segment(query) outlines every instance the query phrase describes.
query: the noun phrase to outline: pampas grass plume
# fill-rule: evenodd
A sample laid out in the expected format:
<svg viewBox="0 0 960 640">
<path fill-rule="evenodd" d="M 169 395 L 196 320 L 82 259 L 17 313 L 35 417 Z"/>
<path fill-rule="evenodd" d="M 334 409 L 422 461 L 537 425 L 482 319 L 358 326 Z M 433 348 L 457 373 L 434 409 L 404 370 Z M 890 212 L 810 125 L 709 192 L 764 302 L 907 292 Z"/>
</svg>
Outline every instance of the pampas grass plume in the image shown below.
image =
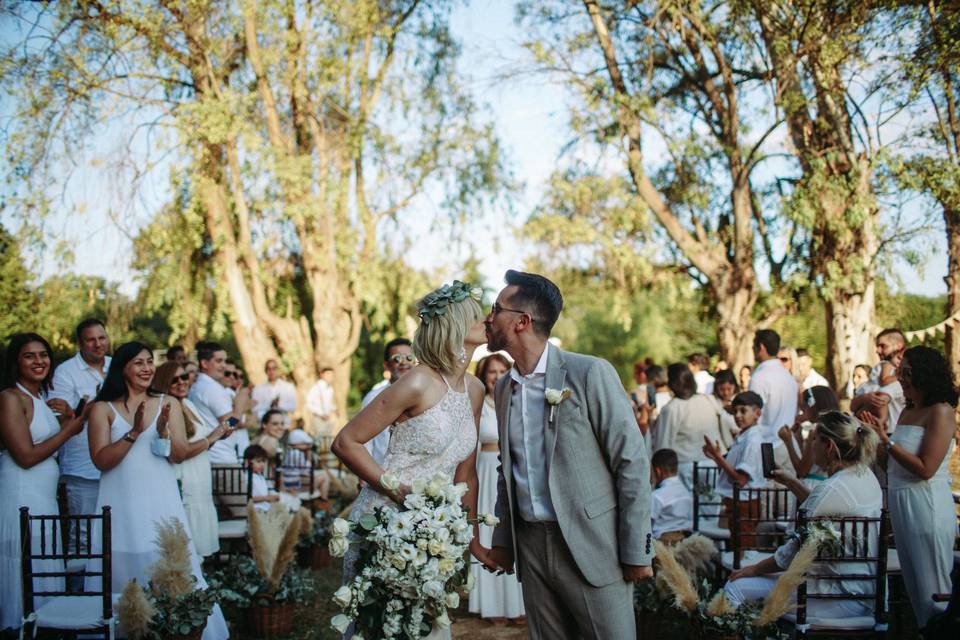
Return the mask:
<svg viewBox="0 0 960 640">
<path fill-rule="evenodd" d="M 156 612 L 154 605 L 147 597 L 143 589 L 137 584 L 136 580 L 130 580 L 125 586 L 117 603 L 117 612 L 120 628 L 130 639 L 137 640 L 145 636 L 149 630 L 149 627 Z"/>
<path fill-rule="evenodd" d="M 713 561 L 718 552 L 715 543 L 708 538 L 699 534 L 695 534 L 686 538 L 673 547 L 674 556 L 683 568 L 692 575 L 711 575 L 713 568 Z"/>
<path fill-rule="evenodd" d="M 708 605 L 706 611 L 711 617 L 720 617 L 734 613 L 736 610 L 727 599 L 724 592 L 721 590 L 716 593 Z"/>
<path fill-rule="evenodd" d="M 174 596 L 186 595 L 194 590 L 189 543 L 189 539 L 182 522 L 177 518 L 173 517 L 156 524 L 156 543 L 159 559 L 150 569 L 152 590 L 156 593 L 164 593 Z"/>
<path fill-rule="evenodd" d="M 806 573 L 818 555 L 819 545 L 820 540 L 819 536 L 810 536 L 794 557 L 786 571 L 780 576 L 772 589 L 765 599 L 763 607 L 753 623 L 756 627 L 763 627 L 777 620 L 791 608 L 791 597 L 795 590 L 805 579 Z"/>
<path fill-rule="evenodd" d="M 290 518 L 277 550 L 277 554 L 274 560 L 271 572 L 268 578 L 269 592 L 275 592 L 289 564 L 294 557 L 297 543 L 305 528 L 310 526 L 311 518 L 308 510 L 300 509 L 294 516 Z"/>
<path fill-rule="evenodd" d="M 690 576 L 678 562 L 672 549 L 658 541 L 654 542 L 657 560 L 660 564 L 660 574 L 674 596 L 676 607 L 691 612 L 695 610 L 699 600 L 699 596 Z"/>
</svg>

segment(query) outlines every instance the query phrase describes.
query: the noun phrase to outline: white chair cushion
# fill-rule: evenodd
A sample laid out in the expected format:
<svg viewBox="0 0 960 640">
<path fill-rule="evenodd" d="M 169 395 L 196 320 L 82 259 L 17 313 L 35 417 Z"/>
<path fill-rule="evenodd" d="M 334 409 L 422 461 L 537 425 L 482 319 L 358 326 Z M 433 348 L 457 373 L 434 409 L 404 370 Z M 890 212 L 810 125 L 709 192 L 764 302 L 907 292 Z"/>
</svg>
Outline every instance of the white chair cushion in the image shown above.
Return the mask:
<svg viewBox="0 0 960 640">
<path fill-rule="evenodd" d="M 874 617 L 870 616 L 852 616 L 841 618 L 808 618 L 806 623 L 810 629 L 843 630 L 854 630 L 873 629 L 876 624 Z M 783 616 L 781 619 L 788 621 L 792 624 L 796 624 L 796 614 L 792 612 Z"/>
<path fill-rule="evenodd" d="M 48 628 L 78 630 L 87 630 L 100 628 L 106 625 L 103 619 L 103 608 L 101 596 L 57 596 L 49 599 L 36 610 L 36 626 L 43 628 Z M 119 599 L 120 594 L 113 594 L 112 598 L 114 607 Z"/>
<path fill-rule="evenodd" d="M 743 551 L 740 564 L 740 568 L 755 564 L 772 556 L 773 554 L 769 552 L 764 552 L 748 549 Z M 721 553 L 721 565 L 728 571 L 734 571 L 734 566 L 733 562 L 734 556 L 732 551 Z"/>
<path fill-rule="evenodd" d="M 233 539 L 246 537 L 248 528 L 248 524 L 246 520 L 226 520 L 218 522 L 218 537 L 224 539 Z"/>
<path fill-rule="evenodd" d="M 887 573 L 901 573 L 901 566 L 898 554 L 896 549 L 888 549 L 887 554 Z"/>
<path fill-rule="evenodd" d="M 720 528 L 715 522 L 711 522 L 700 522 L 698 534 L 699 533 L 713 540 L 728 540 L 730 537 L 730 532 L 728 528 Z"/>
</svg>

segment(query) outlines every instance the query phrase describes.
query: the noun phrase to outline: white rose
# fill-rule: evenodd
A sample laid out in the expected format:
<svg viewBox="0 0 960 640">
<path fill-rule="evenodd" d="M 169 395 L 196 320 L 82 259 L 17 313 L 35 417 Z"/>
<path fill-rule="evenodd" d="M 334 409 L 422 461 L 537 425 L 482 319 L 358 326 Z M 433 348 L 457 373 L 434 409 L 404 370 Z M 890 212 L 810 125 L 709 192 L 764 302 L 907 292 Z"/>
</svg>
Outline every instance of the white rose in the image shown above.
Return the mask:
<svg viewBox="0 0 960 640">
<path fill-rule="evenodd" d="M 431 580 L 424 583 L 422 589 L 423 593 L 429 597 L 438 599 L 443 597 L 444 593 L 443 585 L 439 581 Z"/>
<path fill-rule="evenodd" d="M 347 585 L 342 586 L 334 592 L 333 597 L 334 602 L 342 608 L 346 608 L 350 605 L 353 596 L 352 591 Z"/>
<path fill-rule="evenodd" d="M 464 591 L 468 593 L 472 591 L 475 585 L 476 579 L 472 570 L 470 573 L 468 573 L 466 582 L 464 586 Z"/>
<path fill-rule="evenodd" d="M 428 549 L 431 554 L 435 556 L 440 556 L 442 551 L 445 547 L 445 543 L 435 539 L 430 541 L 428 545 Z"/>
<path fill-rule="evenodd" d="M 352 621 L 350 618 L 343 614 L 338 614 L 331 619 L 331 626 L 335 629 L 340 633 L 344 633 Z"/>
<path fill-rule="evenodd" d="M 425 491 L 428 496 L 436 498 L 441 496 L 445 487 L 446 483 L 438 480 L 435 476 L 428 484 Z"/>
<path fill-rule="evenodd" d="M 400 483 L 399 479 L 392 475 L 393 474 L 385 473 L 380 476 L 380 483 L 382 487 L 388 491 L 397 491 L 400 487 Z"/>
<path fill-rule="evenodd" d="M 417 553 L 415 548 L 411 545 L 406 545 L 401 549 L 400 554 L 406 561 L 410 561 L 416 558 Z"/>
<path fill-rule="evenodd" d="M 434 621 L 437 626 L 442 629 L 446 629 L 450 627 L 451 622 L 445 610 L 443 613 L 435 618 Z"/>
<path fill-rule="evenodd" d="M 444 574 L 449 574 L 453 572 L 455 567 L 452 559 L 448 558 L 444 558 L 439 561 L 438 568 L 439 571 Z"/>
<path fill-rule="evenodd" d="M 417 540 L 416 545 L 418 549 L 423 550 L 427 550 L 428 548 L 428 541 L 422 538 Z"/>
<path fill-rule="evenodd" d="M 329 542 L 328 546 L 331 556 L 336 557 L 341 557 L 345 554 L 349 547 L 349 543 L 345 537 L 333 537 Z"/>
<path fill-rule="evenodd" d="M 484 525 L 492 527 L 497 525 L 499 523 L 499 519 L 495 516 L 491 514 L 482 514 L 481 517 L 482 522 Z"/>
<path fill-rule="evenodd" d="M 418 479 L 413 481 L 411 488 L 413 493 L 418 494 L 423 494 L 427 485 L 426 481 L 422 479 Z"/>
<path fill-rule="evenodd" d="M 545 398 L 548 403 L 552 405 L 556 405 L 560 403 L 562 399 L 562 391 L 557 389 L 546 389 L 545 394 Z"/>
<path fill-rule="evenodd" d="M 333 537 L 344 537 L 350 532 L 351 526 L 349 522 L 341 518 L 336 518 L 331 527 Z"/>
<path fill-rule="evenodd" d="M 354 634 L 351 639 L 352 640 L 364 640 L 364 638 L 362 636 L 358 634 Z"/>
<path fill-rule="evenodd" d="M 446 594 L 445 599 L 445 603 L 448 608 L 456 609 L 459 605 L 460 601 L 459 595 L 455 592 L 451 592 Z"/>
<path fill-rule="evenodd" d="M 394 554 L 390 559 L 391 562 L 396 569 L 402 571 L 406 568 L 406 560 L 399 554 Z"/>
<path fill-rule="evenodd" d="M 470 289 L 470 296 L 477 301 L 482 301 L 483 289 L 480 287 L 474 287 Z"/>
</svg>

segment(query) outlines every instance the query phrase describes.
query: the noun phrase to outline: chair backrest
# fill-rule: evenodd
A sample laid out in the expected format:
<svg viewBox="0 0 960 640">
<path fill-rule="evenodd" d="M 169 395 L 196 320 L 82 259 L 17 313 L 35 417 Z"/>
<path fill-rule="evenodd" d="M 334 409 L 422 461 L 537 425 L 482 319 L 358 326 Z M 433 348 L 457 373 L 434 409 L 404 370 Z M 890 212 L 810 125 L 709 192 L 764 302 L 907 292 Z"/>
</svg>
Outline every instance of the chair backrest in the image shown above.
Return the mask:
<svg viewBox="0 0 960 640">
<path fill-rule="evenodd" d="M 720 470 L 717 466 L 700 463 L 693 461 L 692 481 L 693 503 L 693 531 L 699 531 L 701 518 L 715 518 L 719 516 L 722 508 L 722 498 L 716 490 L 716 486 L 720 476 Z"/>
<path fill-rule="evenodd" d="M 808 518 L 804 509 L 798 510 L 797 531 L 802 531 L 817 523 L 830 527 L 839 535 L 839 544 L 822 544 L 816 561 L 807 572 L 807 579 L 797 587 L 797 625 L 805 625 L 807 621 L 807 610 L 809 601 L 859 601 L 873 605 L 876 629 L 884 629 L 887 621 L 886 598 L 888 540 L 890 525 L 888 510 L 883 508 L 879 517 L 826 517 Z M 839 591 L 837 584 L 844 582 L 870 583 L 870 587 L 861 589 L 863 593 L 852 591 Z"/>
<path fill-rule="evenodd" d="M 240 465 L 212 466 L 212 494 L 218 510 L 218 519 L 223 520 L 241 520 L 246 518 L 245 509 L 231 509 L 231 507 L 244 507 L 252 497 L 252 467 L 244 467 Z"/>
<path fill-rule="evenodd" d="M 103 506 L 101 514 L 55 515 L 30 515 L 28 507 L 20 507 L 20 541 L 22 594 L 24 617 L 34 612 L 33 597 L 77 596 L 100 597 L 103 605 L 103 620 L 112 619 L 111 530 L 111 511 L 109 506 Z M 34 589 L 34 578 L 64 578 L 64 590 Z M 84 591 L 78 592 L 67 587 L 67 580 L 73 577 L 84 577 Z M 93 537 L 94 523 L 100 521 L 100 552 L 94 552 Z M 74 560 L 87 561 L 84 571 L 68 571 L 68 562 Z M 97 582 L 89 577 L 100 577 L 99 588 L 95 588 Z M 85 544 L 81 544 L 81 536 L 86 536 Z M 67 541 L 72 530 L 74 539 Z"/>
<path fill-rule="evenodd" d="M 730 517 L 731 546 L 734 553 L 734 567 L 739 568 L 738 561 L 742 550 L 749 549 L 768 551 L 774 550 L 786 540 L 787 533 L 796 523 L 794 494 L 782 487 L 743 488 L 734 482 L 733 487 L 733 505 Z"/>
</svg>

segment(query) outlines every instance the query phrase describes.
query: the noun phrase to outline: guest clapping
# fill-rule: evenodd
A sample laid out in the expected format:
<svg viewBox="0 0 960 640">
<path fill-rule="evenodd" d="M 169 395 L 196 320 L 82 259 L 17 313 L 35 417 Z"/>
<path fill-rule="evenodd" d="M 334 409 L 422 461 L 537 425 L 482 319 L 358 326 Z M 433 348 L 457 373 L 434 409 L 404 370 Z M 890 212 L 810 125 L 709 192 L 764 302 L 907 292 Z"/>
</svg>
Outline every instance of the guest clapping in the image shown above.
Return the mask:
<svg viewBox="0 0 960 640">
<path fill-rule="evenodd" d="M 778 435 L 784 444 L 797 477 L 803 480 L 808 489 L 815 483 L 826 479 L 823 471 L 814 462 L 813 437 L 803 438 L 802 424 L 815 423 L 820 413 L 839 410 L 839 402 L 832 390 L 824 386 L 816 386 L 802 392 L 798 415 L 792 427 L 784 426 L 780 428 Z"/>
</svg>

